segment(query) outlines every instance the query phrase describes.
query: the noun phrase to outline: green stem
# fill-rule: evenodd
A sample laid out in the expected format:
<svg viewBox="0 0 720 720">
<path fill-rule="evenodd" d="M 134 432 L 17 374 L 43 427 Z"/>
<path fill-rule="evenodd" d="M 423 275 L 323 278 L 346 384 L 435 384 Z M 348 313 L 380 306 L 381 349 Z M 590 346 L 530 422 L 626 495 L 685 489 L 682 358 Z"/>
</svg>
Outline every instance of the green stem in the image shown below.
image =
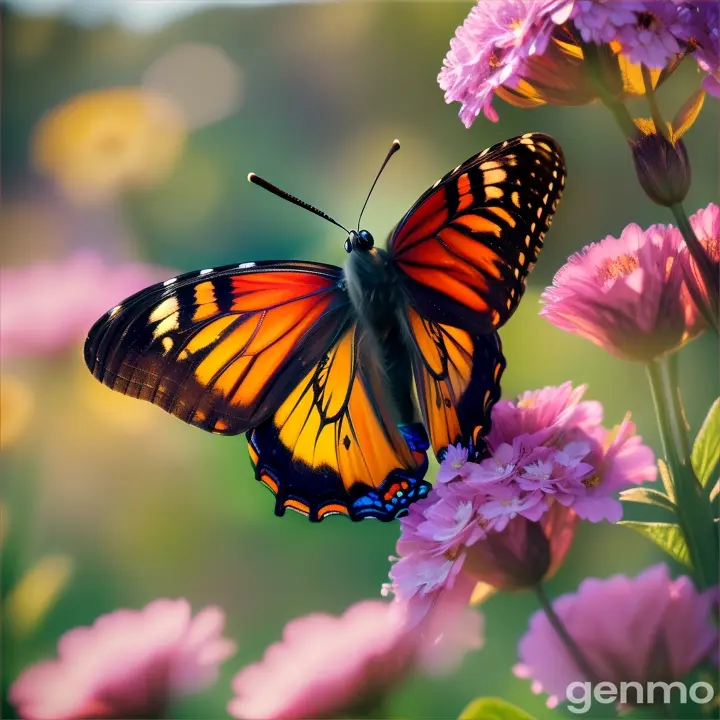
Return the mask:
<svg viewBox="0 0 720 720">
<path fill-rule="evenodd" d="M 567 630 L 559 617 L 555 612 L 542 584 L 538 583 L 535 587 L 536 596 L 551 625 L 556 632 L 568 651 L 578 668 L 585 676 L 587 680 L 595 684 L 599 683 L 599 679 L 589 662 L 571 636 Z"/>
<path fill-rule="evenodd" d="M 641 65 L 641 70 L 645 89 L 645 93 L 650 109 L 652 118 L 657 132 L 662 134 L 671 143 L 671 139 L 668 135 L 668 129 L 660 111 L 652 81 L 652 78 L 649 70 L 645 65 Z"/>
<path fill-rule="evenodd" d="M 603 81 L 600 56 L 597 45 L 593 43 L 582 44 L 581 47 L 593 86 L 599 98 L 612 114 L 624 137 L 628 140 L 634 140 L 638 135 L 638 130 L 629 112 L 623 102 L 607 89 Z"/>
<path fill-rule="evenodd" d="M 720 295 L 720 279 L 707 253 L 698 239 L 693 229 L 683 205 L 679 203 L 670 207 L 679 229 L 684 238 L 689 252 L 696 264 L 707 292 L 707 298 L 710 298 L 711 306 L 708 306 L 705 296 L 693 291 L 695 284 L 687 281 L 692 296 L 700 311 L 717 333 L 719 324 L 718 317 L 718 299 Z"/>
<path fill-rule="evenodd" d="M 688 434 L 688 429 L 679 381 L 678 360 L 678 353 L 672 353 L 667 360 L 668 381 L 671 400 L 671 408 L 678 444 L 678 452 L 683 463 L 689 467 L 691 466 L 691 447 Z"/>
<path fill-rule="evenodd" d="M 647 371 L 656 413 L 664 456 L 669 467 L 675 492 L 677 520 L 685 541 L 698 585 L 703 589 L 717 584 L 718 572 L 718 559 L 717 532 L 713 521 L 712 508 L 704 491 L 689 465 L 682 462 L 676 450 L 672 434 L 669 407 L 661 367 L 657 361 L 650 361 L 647 366 Z"/>
<path fill-rule="evenodd" d="M 648 376 L 660 434 L 663 454 L 672 469 L 672 463 L 677 461 L 676 455 L 674 451 L 668 407 L 665 401 L 665 396 L 660 368 L 657 362 L 653 360 L 648 363 L 647 368 Z"/>
</svg>

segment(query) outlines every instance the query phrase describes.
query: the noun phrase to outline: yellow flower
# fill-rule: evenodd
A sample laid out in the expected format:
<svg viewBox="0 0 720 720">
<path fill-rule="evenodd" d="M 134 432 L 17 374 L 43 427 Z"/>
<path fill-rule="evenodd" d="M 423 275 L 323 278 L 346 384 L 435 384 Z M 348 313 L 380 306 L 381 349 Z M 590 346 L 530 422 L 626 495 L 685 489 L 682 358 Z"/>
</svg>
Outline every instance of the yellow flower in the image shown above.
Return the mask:
<svg viewBox="0 0 720 720">
<path fill-rule="evenodd" d="M 0 425 L 0 448 L 5 448 L 18 440 L 27 426 L 32 416 L 34 408 L 34 400 L 32 391 L 28 385 L 14 376 L 3 374 L 0 378 L 0 414 L 2 418 Z"/>
<path fill-rule="evenodd" d="M 66 194 L 76 201 L 93 202 L 109 200 L 125 190 L 149 187 L 161 181 L 171 170 L 185 143 L 186 128 L 182 113 L 172 101 L 162 95 L 133 87 L 126 87 L 89 92 L 75 97 L 51 110 L 39 123 L 32 141 L 32 154 L 34 165 L 39 171 L 55 180 Z"/>
<path fill-rule="evenodd" d="M 35 566 L 28 570 L 10 592 L 7 598 L 5 608 L 6 616 L 14 634 L 18 636 L 29 633 L 40 625 L 67 585 L 73 570 L 73 561 L 69 556 L 61 554 L 45 556 L 38 561 Z"/>
</svg>

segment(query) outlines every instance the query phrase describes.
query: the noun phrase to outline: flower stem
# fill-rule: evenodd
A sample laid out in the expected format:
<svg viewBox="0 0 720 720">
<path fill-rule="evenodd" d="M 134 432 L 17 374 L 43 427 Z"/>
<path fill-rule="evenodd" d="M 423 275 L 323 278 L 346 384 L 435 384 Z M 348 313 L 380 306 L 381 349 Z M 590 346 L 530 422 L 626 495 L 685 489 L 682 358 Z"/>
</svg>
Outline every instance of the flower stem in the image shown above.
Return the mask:
<svg viewBox="0 0 720 720">
<path fill-rule="evenodd" d="M 645 65 L 641 65 L 641 69 L 645 90 L 645 94 L 650 108 L 651 114 L 656 131 L 662 134 L 669 142 L 671 139 L 668 135 L 668 129 L 666 124 L 662 117 L 653 85 L 652 78 L 649 70 Z"/>
<path fill-rule="evenodd" d="M 596 684 L 599 680 L 591 665 L 569 633 L 559 617 L 555 612 L 542 584 L 538 583 L 535 587 L 535 592 L 541 607 L 545 613 L 551 625 L 556 632 L 570 654 L 578 668 L 585 676 L 588 681 Z"/>
<path fill-rule="evenodd" d="M 691 466 L 689 456 L 683 460 L 677 452 L 672 435 L 670 409 L 672 403 L 668 401 L 668 394 L 661 367 L 657 361 L 652 361 L 646 366 L 660 432 L 663 453 L 671 473 L 675 495 L 677 520 L 685 541 L 697 584 L 703 589 L 717 584 L 719 572 L 717 530 L 713 518 L 712 507 L 702 487 L 695 476 Z"/>
<path fill-rule="evenodd" d="M 671 401 L 671 410 L 674 422 L 675 429 L 675 433 L 678 443 L 678 452 L 684 464 L 690 466 L 691 448 L 688 433 L 688 426 L 685 413 L 679 381 L 678 360 L 678 353 L 672 353 L 667 360 L 668 382 Z"/>
<path fill-rule="evenodd" d="M 648 377 L 649 381 L 661 439 L 663 454 L 670 465 L 671 460 L 677 461 L 672 440 L 671 427 L 670 423 L 668 405 L 665 401 L 665 395 L 660 367 L 656 361 L 650 361 L 647 366 Z"/>
<path fill-rule="evenodd" d="M 592 84 L 600 99 L 612 114 L 621 131 L 627 140 L 634 140 L 638 135 L 638 130 L 629 112 L 623 102 L 619 100 L 605 85 L 603 81 L 600 57 L 597 44 L 584 42 L 581 46 Z"/>
<path fill-rule="evenodd" d="M 707 253 L 698 239 L 693 229 L 683 205 L 679 203 L 670 207 L 680 231 L 686 243 L 689 252 L 696 264 L 704 284 L 707 289 L 707 296 L 715 302 L 716 308 L 708 307 L 704 297 L 691 292 L 693 299 L 698 306 L 699 310 L 717 332 L 719 323 L 718 316 L 717 300 L 720 295 L 720 280 Z M 689 288 L 694 287 L 693 283 L 687 282 Z"/>
</svg>

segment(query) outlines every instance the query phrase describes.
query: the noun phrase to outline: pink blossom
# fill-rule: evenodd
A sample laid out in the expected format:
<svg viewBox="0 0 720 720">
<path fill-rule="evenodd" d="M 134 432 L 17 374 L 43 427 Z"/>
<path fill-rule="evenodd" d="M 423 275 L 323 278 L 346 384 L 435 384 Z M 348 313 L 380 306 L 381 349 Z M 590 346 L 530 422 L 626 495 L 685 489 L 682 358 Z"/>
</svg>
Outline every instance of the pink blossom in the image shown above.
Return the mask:
<svg viewBox="0 0 720 720">
<path fill-rule="evenodd" d="M 690 223 L 700 243 L 708 256 L 716 278 L 720 275 L 720 207 L 712 203 L 704 209 L 698 211 L 690 217 Z M 707 287 L 694 260 L 685 246 L 680 253 L 680 263 L 691 296 L 702 298 L 704 304 L 717 314 L 720 310 L 720 299 L 715 295 L 715 291 Z"/>
<path fill-rule="evenodd" d="M 464 448 L 459 444 L 448 446 L 445 451 L 445 455 L 442 461 L 438 472 L 437 481 L 441 483 L 450 481 L 458 477 L 465 477 L 470 470 L 471 466 L 467 463 L 468 459 L 468 449 Z"/>
<path fill-rule="evenodd" d="M 683 27 L 679 11 L 682 3 L 673 0 L 645 0 L 632 23 L 626 24 L 619 28 L 615 39 L 621 44 L 623 52 L 631 62 L 644 64 L 647 68 L 663 69 L 670 59 L 684 49 L 684 45 L 679 39 L 683 34 Z"/>
<path fill-rule="evenodd" d="M 540 313 L 559 328 L 586 338 L 618 357 L 646 362 L 678 348 L 702 330 L 702 323 L 695 307 L 683 289 L 683 273 L 679 263 L 675 262 L 684 243 L 679 231 L 671 226 L 654 225 L 644 231 L 636 224 L 625 227 L 619 239 L 611 236 L 571 256 L 566 264 L 556 273 L 552 286 L 546 289 L 541 299 L 545 306 Z"/>
<path fill-rule="evenodd" d="M 603 580 L 593 578 L 583 581 L 576 593 L 562 596 L 553 602 L 553 608 L 594 672 L 593 682 L 640 682 L 680 680 L 717 647 L 718 633 L 710 613 L 714 600 L 714 591 L 698 592 L 688 576 L 672 580 L 665 565 L 650 567 L 634 579 L 619 575 Z M 520 663 L 513 669 L 517 676 L 533 680 L 533 692 L 549 694 L 548 705 L 552 707 L 565 696 L 568 686 L 575 681 L 589 680 L 575 662 L 541 610 L 531 617 L 529 631 L 521 639 L 518 648 Z"/>
<path fill-rule="evenodd" d="M 616 38 L 618 28 L 635 23 L 637 18 L 635 12 L 641 10 L 643 3 L 639 0 L 624 0 L 620 2 L 616 0 L 579 0 L 575 3 L 572 15 L 575 26 L 579 30 L 584 42 L 593 42 L 597 44 L 607 44 Z"/>
<path fill-rule="evenodd" d="M 473 8 L 462 26 L 457 29 L 438 79 L 447 103 L 456 101 L 461 103 L 460 118 L 468 128 L 482 111 L 489 120 L 498 121 L 498 116 L 492 105 L 494 94 L 501 86 L 514 87 L 520 79 L 522 69 L 529 58 L 545 51 L 552 32 L 558 22 L 564 22 L 573 0 L 495 0 L 491 2 L 479 2 Z"/>
<path fill-rule="evenodd" d="M 695 34 L 692 38 L 694 49 L 693 55 L 701 69 L 708 73 L 703 82 L 703 87 L 707 92 L 716 97 L 720 97 L 720 4 L 715 0 L 703 0 L 697 3 L 697 17 L 694 25 L 689 18 L 683 18 L 684 25 L 690 28 Z M 688 9 L 686 13 L 692 16 L 692 10 Z"/>
<path fill-rule="evenodd" d="M 268 648 L 262 660 L 241 670 L 233 680 L 234 697 L 227 706 L 230 715 L 247 720 L 264 720 L 348 716 L 381 700 L 386 691 L 394 688 L 416 669 L 431 673 L 446 672 L 458 664 L 466 652 L 481 646 L 481 616 L 464 608 L 461 613 L 440 608 L 422 628 L 408 624 L 407 607 L 397 602 L 365 601 L 353 605 L 340 617 L 323 614 L 315 614 L 293 620 L 285 627 L 282 640 Z"/>
<path fill-rule="evenodd" d="M 692 33 L 691 27 L 697 23 L 698 12 L 695 5 L 675 0 L 579 0 L 574 5 L 572 18 L 584 41 L 600 44 L 619 43 L 623 54 L 633 63 L 641 63 L 650 68 L 663 69 L 672 57 L 685 49 Z"/>
<path fill-rule="evenodd" d="M 602 405 L 582 399 L 584 389 L 567 384 L 524 393 L 517 402 L 505 401 L 496 404 L 492 413 L 493 428 L 486 438 L 489 456 L 478 463 L 466 462 L 470 469 L 464 477 L 436 485 L 426 498 L 411 507 L 408 515 L 401 519 L 401 536 L 397 545 L 398 558 L 391 569 L 392 590 L 400 599 L 410 602 L 415 616 L 419 617 L 449 592 L 469 598 L 474 582 L 481 581 L 500 587 L 529 587 L 557 568 L 568 550 L 579 517 L 594 522 L 605 520 L 617 522 L 623 514 L 617 495 L 624 487 L 656 479 L 654 455 L 635 433 L 635 427 L 627 417 L 615 431 L 604 428 Z"/>
<path fill-rule="evenodd" d="M 0 352 L 2 356 L 50 353 L 59 351 L 83 340 L 92 325 L 103 313 L 135 291 L 172 275 L 170 271 L 136 262 L 111 266 L 93 251 L 83 250 L 60 262 L 39 262 L 26 268 L 3 268 L 0 272 Z"/>
<path fill-rule="evenodd" d="M 192 618 L 189 602 L 180 600 L 155 600 L 141 610 L 118 610 L 98 618 L 92 626 L 75 628 L 62 636 L 58 644 L 58 659 L 43 661 L 26 669 L 10 688 L 10 699 L 24 720 L 73 720 L 83 718 L 163 717 L 173 697 L 202 690 L 216 682 L 219 665 L 235 652 L 235 644 L 222 636 L 224 613 L 216 607 L 208 607 Z"/>
</svg>

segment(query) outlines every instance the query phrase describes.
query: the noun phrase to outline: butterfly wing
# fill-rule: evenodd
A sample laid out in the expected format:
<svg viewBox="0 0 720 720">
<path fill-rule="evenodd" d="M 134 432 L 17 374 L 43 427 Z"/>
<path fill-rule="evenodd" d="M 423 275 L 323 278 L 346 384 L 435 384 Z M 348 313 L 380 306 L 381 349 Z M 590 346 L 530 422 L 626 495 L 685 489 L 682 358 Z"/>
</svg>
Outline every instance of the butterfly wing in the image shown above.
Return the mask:
<svg viewBox="0 0 720 720">
<path fill-rule="evenodd" d="M 85 343 L 85 362 L 95 377 L 118 392 L 152 402 L 187 423 L 215 433 L 233 435 L 247 431 L 274 413 L 306 373 L 326 352 L 349 317 L 352 308 L 344 286 L 342 271 L 334 266 L 303 262 L 265 262 L 237 265 L 182 275 L 137 293 L 107 313 L 93 326 Z"/>
<path fill-rule="evenodd" d="M 470 449 L 471 459 L 478 459 L 484 450 L 483 438 L 489 429 L 492 407 L 500 397 L 500 378 L 506 365 L 498 333 L 473 334 L 452 326 L 441 324 L 423 317 L 412 308 L 408 308 L 406 317 L 412 348 L 411 356 L 419 401 L 432 448 L 441 461 L 448 445 L 459 443 Z"/>
<path fill-rule="evenodd" d="M 372 346 L 359 323 L 349 321 L 335 345 L 309 371 L 272 417 L 248 433 L 250 452 L 258 478 L 276 494 L 276 514 L 282 515 L 288 507 L 307 515 L 315 522 L 330 514 L 344 514 L 356 521 L 370 516 L 388 522 L 406 511 L 409 504 L 425 496 L 431 487 L 423 478 L 427 469 L 427 436 L 419 422 L 395 428 L 377 392 L 379 372 L 373 361 Z"/>
<path fill-rule="evenodd" d="M 546 134 L 530 133 L 493 146 L 463 163 L 431 187 L 398 224 L 389 241 L 389 252 L 410 302 L 424 317 L 478 334 L 493 332 L 505 322 L 515 309 L 524 291 L 526 277 L 536 261 L 564 186 L 565 170 L 562 152 L 558 144 Z"/>
</svg>

